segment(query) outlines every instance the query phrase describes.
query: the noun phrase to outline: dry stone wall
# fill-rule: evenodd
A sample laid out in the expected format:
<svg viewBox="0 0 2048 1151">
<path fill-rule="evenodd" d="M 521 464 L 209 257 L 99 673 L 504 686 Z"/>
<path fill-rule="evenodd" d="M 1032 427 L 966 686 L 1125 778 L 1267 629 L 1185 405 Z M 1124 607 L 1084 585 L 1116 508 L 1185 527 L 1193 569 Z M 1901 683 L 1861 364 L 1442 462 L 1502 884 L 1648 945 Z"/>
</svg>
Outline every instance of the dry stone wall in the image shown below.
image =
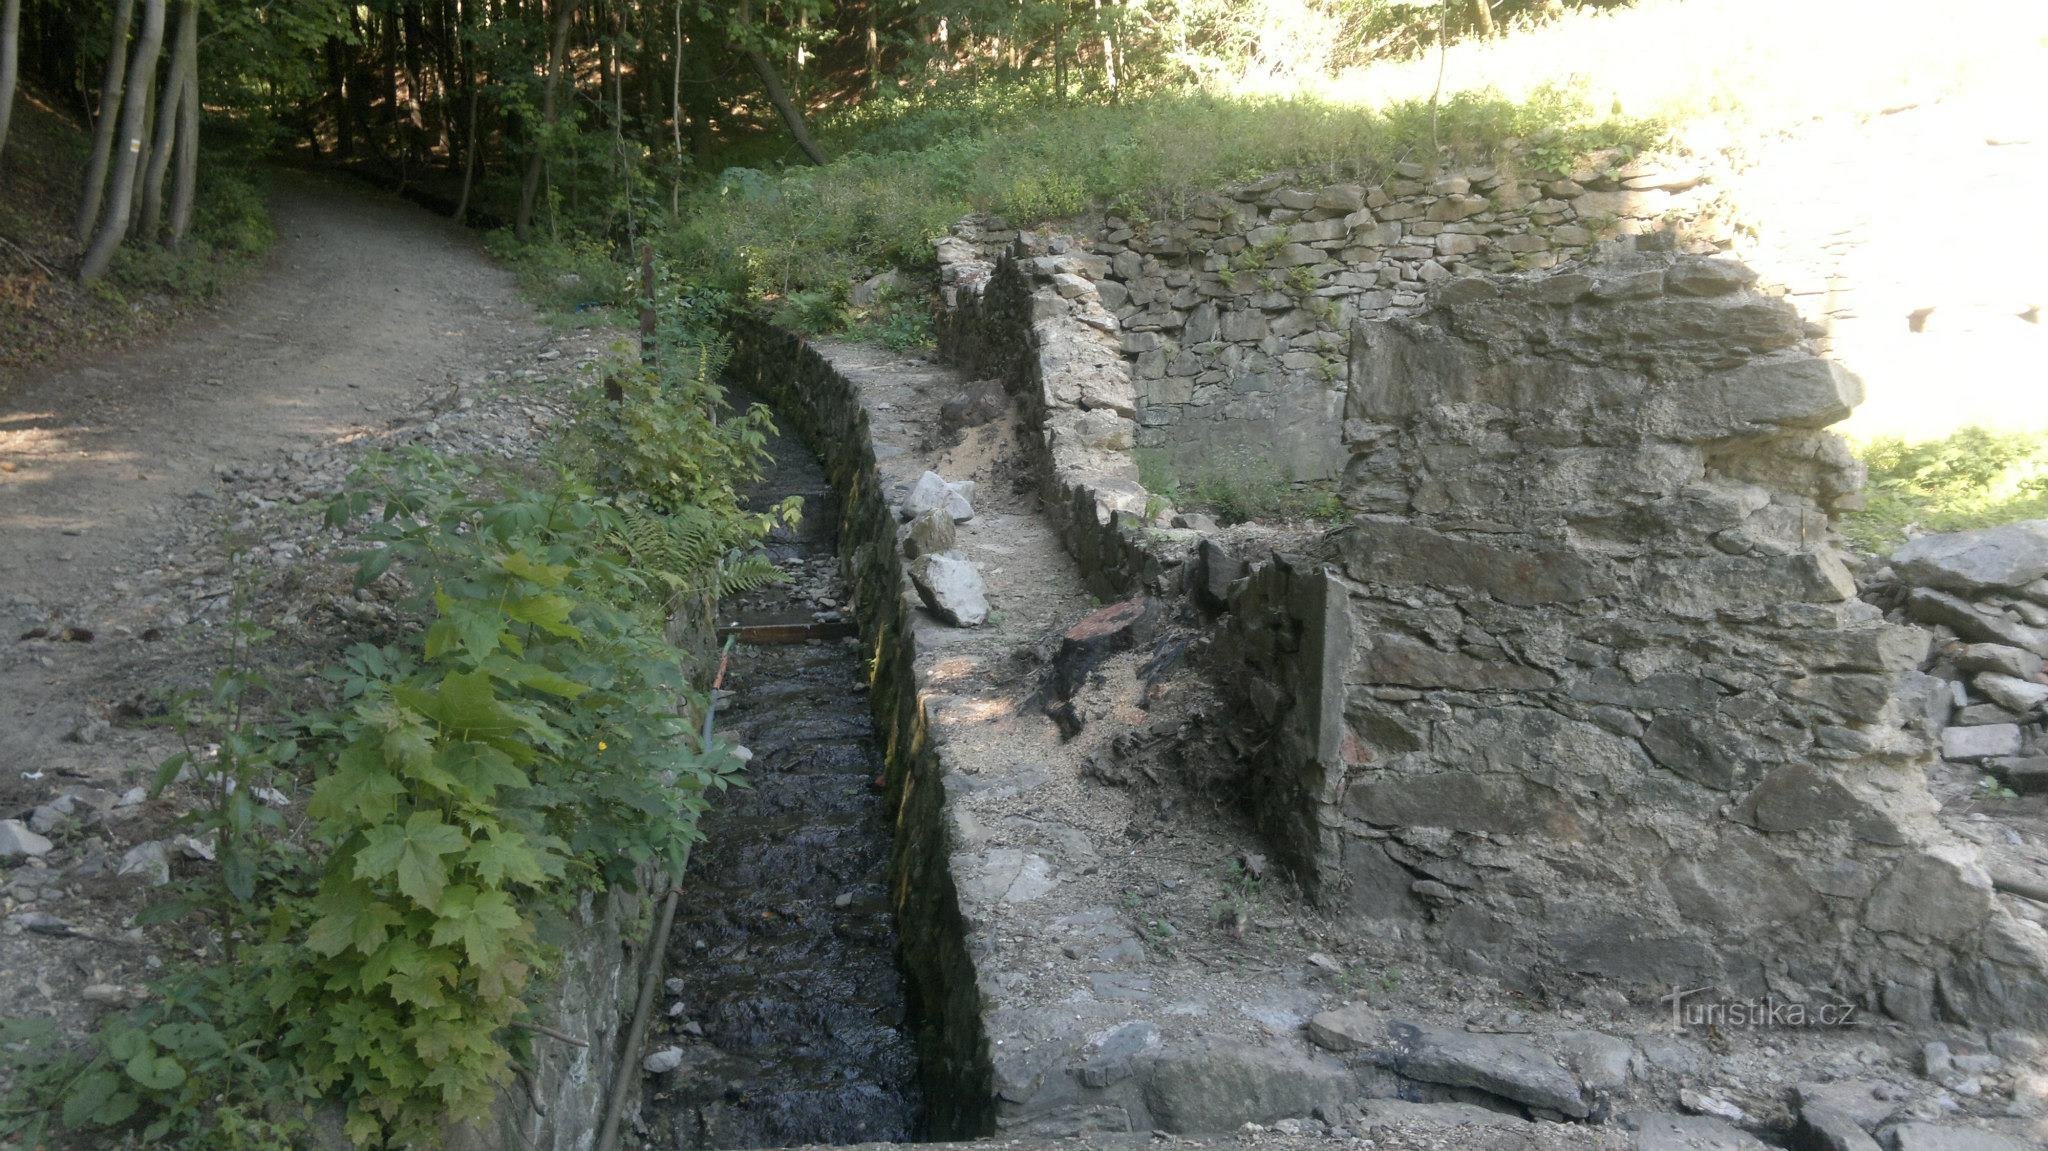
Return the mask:
<svg viewBox="0 0 2048 1151">
<path fill-rule="evenodd" d="M 1344 448 L 1330 432 L 1341 416 L 1350 324 L 1416 310 L 1430 287 L 1462 275 L 1514 273 L 1545 269 L 1583 257 L 1598 239 L 1650 229 L 1666 219 L 1696 215 L 1709 200 L 1696 167 L 1661 161 L 1627 162 L 1605 153 L 1587 161 L 1576 178 L 1536 179 L 1493 164 L 1433 173 L 1402 163 L 1379 179 L 1347 179 L 1304 186 L 1298 177 L 1278 175 L 1226 192 L 1193 197 L 1169 219 L 1106 218 L 1083 229 L 1088 238 L 1027 245 L 1022 267 L 1087 317 L 1114 317 L 1115 323 L 1094 322 L 1130 363 L 1135 444 L 1160 450 L 1183 472 L 1197 474 L 1239 457 L 1297 480 L 1331 479 L 1345 464 Z M 969 224 L 957 237 L 952 263 L 995 231 Z"/>
<path fill-rule="evenodd" d="M 1448 957 L 1513 981 L 1575 975 L 1758 995 L 1869 994 L 1894 1015 L 2042 1023 L 2048 934 L 1999 910 L 1978 855 L 1938 827 L 1924 775 L 1945 690 L 1918 672 L 1929 638 L 1861 601 L 1831 538 L 1830 514 L 1855 498 L 1860 476 L 1838 440 L 1820 431 L 1860 399 L 1855 380 L 1813 353 L 1791 308 L 1750 291 L 1747 271 L 1728 261 L 1638 253 L 1543 277 L 1457 281 L 1415 318 L 1361 322 L 1354 330 L 1343 438 L 1352 454 L 1342 488 L 1352 521 L 1331 535 L 1327 567 L 1267 569 L 1236 605 L 1245 660 L 1294 668 L 1299 683 L 1284 715 L 1293 762 L 1274 762 L 1269 819 L 1331 900 L 1364 918 L 1402 922 L 1434 939 Z M 1311 675 L 1278 648 L 1315 602 L 1324 643 L 1341 649 Z"/>
<path fill-rule="evenodd" d="M 1139 227 L 1106 219 L 1088 240 L 967 221 L 941 244 L 950 355 L 1010 383 L 1041 432 L 1048 489 L 1071 548 L 1109 593 L 1192 583 L 1231 607 L 1217 651 L 1251 724 L 1271 732 L 1257 766 L 1260 825 L 1318 899 L 1380 929 L 1421 934 L 1451 960 L 1534 989 L 1581 978 L 1787 996 L 1853 995 L 1902 1018 L 2048 1025 L 2048 932 L 2001 909 L 1977 853 L 1938 826 L 1924 776 L 1948 692 L 1918 671 L 1929 641 L 1862 602 L 1837 550 L 1830 517 L 1858 499 L 1860 471 L 1827 427 L 1859 402 L 1858 382 L 1815 352 L 1814 329 L 1735 261 L 1685 254 L 1664 223 L 1709 201 L 1677 165 L 1643 166 L 1538 187 L 1492 171 L 1304 187 L 1277 179 L 1198 201 L 1185 219 Z M 1165 524 L 1166 510 L 1138 484 L 1132 449 L 1150 443 L 1203 458 L 1251 446 L 1303 475 L 1335 475 L 1350 521 L 1301 555 L 1231 557 Z M 1231 271 L 1247 251 L 1283 277 L 1281 288 Z"/>
</svg>

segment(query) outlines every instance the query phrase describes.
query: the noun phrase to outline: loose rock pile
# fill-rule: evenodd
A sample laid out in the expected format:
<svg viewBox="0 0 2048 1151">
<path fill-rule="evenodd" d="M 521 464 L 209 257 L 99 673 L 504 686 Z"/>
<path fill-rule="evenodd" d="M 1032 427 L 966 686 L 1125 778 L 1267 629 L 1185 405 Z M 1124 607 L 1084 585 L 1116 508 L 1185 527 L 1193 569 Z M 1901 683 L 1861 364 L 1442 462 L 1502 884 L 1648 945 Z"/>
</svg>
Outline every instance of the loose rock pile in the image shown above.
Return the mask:
<svg viewBox="0 0 2048 1151">
<path fill-rule="evenodd" d="M 943 621 L 955 627 L 976 627 L 986 622 L 990 613 L 982 577 L 974 563 L 954 548 L 954 525 L 974 519 L 972 498 L 976 484 L 972 481 L 947 482 L 936 472 L 926 471 L 911 487 L 898 507 L 898 517 L 909 525 L 902 533 L 902 548 L 911 562 L 907 571 L 926 606 Z"/>
<path fill-rule="evenodd" d="M 2035 520 L 1961 533 L 1924 535 L 1909 542 L 1891 556 L 1890 578 L 1876 580 L 1905 616 L 1932 629 L 1937 639 L 1926 672 L 1940 682 L 1930 687 L 1933 720 L 1940 726 L 1942 757 L 1952 762 L 1978 765 L 2013 791 L 2026 794 L 2048 792 L 2048 729 L 2044 729 L 2044 707 L 2048 707 L 2048 677 L 2043 670 L 2048 651 L 2048 520 Z"/>
</svg>

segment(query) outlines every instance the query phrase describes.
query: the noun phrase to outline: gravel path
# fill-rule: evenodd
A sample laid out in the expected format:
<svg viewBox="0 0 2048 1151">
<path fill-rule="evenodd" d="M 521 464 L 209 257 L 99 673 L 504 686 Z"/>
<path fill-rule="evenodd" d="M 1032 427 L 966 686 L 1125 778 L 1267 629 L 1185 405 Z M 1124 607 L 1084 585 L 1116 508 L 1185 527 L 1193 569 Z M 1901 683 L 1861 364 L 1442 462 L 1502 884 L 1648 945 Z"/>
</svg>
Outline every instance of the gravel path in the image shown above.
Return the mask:
<svg viewBox="0 0 2048 1151">
<path fill-rule="evenodd" d="M 285 174 L 272 203 L 281 241 L 267 269 L 220 310 L 221 319 L 100 361 L 25 381 L 0 393 L 0 600 L 12 600 L 24 623 L 0 643 L 56 615 L 94 632 L 93 642 L 55 644 L 39 658 L 0 657 L 0 800 L 12 799 L 22 772 L 49 769 L 88 708 L 91 686 L 154 622 L 142 597 L 124 594 L 130 580 L 176 556 L 190 528 L 219 522 L 219 474 L 287 452 L 313 450 L 387 427 L 421 395 L 533 345 L 541 333 L 508 272 L 489 262 L 471 234 L 391 197 Z"/>
</svg>

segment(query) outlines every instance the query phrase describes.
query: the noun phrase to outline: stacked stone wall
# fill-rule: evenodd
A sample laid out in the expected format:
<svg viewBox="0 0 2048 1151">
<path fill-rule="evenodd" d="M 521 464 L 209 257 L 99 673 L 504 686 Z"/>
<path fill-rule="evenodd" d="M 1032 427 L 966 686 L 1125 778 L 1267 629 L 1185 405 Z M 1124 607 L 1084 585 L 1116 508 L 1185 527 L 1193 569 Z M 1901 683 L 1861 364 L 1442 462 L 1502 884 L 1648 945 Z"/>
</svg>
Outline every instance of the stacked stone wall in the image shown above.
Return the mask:
<svg viewBox="0 0 2048 1151">
<path fill-rule="evenodd" d="M 1470 173 L 1421 187 L 1263 183 L 1205 200 L 1186 220 L 1139 229 L 1106 220 L 1089 240 L 966 221 L 942 246 L 949 354 L 1010 383 L 1042 445 L 1048 495 L 1071 548 L 1106 594 L 1202 583 L 1211 551 L 1189 532 L 1161 530 L 1168 510 L 1138 484 L 1134 450 L 1214 416 L 1215 430 L 1183 440 L 1196 453 L 1310 443 L 1336 480 L 1349 521 L 1301 555 L 1253 556 L 1247 577 L 1219 591 L 1230 607 L 1217 648 L 1248 723 L 1271 733 L 1256 766 L 1259 824 L 1325 906 L 1431 938 L 1450 959 L 1533 988 L 1579 978 L 1804 996 L 1844 993 L 1908 1019 L 2048 1020 L 2048 933 L 2001 910 L 1976 852 L 1939 828 L 1924 776 L 1941 688 L 1916 671 L 1928 639 L 1861 602 L 1836 546 L 1831 517 L 1858 499 L 1860 471 L 1827 427 L 1861 399 L 1857 381 L 1815 351 L 1813 328 L 1736 261 L 1693 255 L 1657 225 L 1687 177 L 1607 172 L 1546 204 L 1515 180 Z M 1160 382 L 1255 376 L 1269 368 L 1260 396 L 1315 394 L 1310 405 L 1204 411 Z M 1226 284 L 1218 265 L 1260 244 L 1317 282 L 1303 299 Z M 1581 219 L 1637 236 L 1602 242 Z"/>
</svg>

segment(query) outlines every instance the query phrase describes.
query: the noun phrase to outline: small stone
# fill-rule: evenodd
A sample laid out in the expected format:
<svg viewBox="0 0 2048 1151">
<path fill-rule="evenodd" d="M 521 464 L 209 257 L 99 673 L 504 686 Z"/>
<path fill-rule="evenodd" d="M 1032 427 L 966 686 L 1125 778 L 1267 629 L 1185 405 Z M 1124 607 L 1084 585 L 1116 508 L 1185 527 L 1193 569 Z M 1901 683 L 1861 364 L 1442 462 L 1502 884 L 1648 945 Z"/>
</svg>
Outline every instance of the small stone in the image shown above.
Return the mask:
<svg viewBox="0 0 2048 1151">
<path fill-rule="evenodd" d="M 1308 1020 L 1307 1029 L 1310 1040 L 1318 1046 L 1330 1051 L 1345 1052 L 1377 1045 L 1386 1039 L 1386 1026 L 1381 1013 L 1364 1004 L 1351 1004 L 1346 1006 L 1319 1013 Z"/>
<path fill-rule="evenodd" d="M 851 905 L 854 897 L 851 892 L 842 892 L 834 898 L 834 907 L 843 909 Z"/>
<path fill-rule="evenodd" d="M 24 823 L 17 819 L 0 820 L 0 860 L 9 861 L 24 858 L 38 858 L 50 852 L 54 846 L 50 840 L 32 830 Z"/>
<path fill-rule="evenodd" d="M 147 789 L 138 786 L 129 789 L 116 800 L 113 806 L 117 808 L 126 808 L 140 805 L 147 800 Z"/>
<path fill-rule="evenodd" d="M 76 802 L 72 796 L 65 795 L 37 807 L 32 812 L 27 824 L 32 831 L 42 834 L 46 834 L 53 830 L 75 811 Z"/>
<path fill-rule="evenodd" d="M 1636 1151 L 1767 1151 L 1769 1146 L 1717 1116 L 1699 1115 L 1658 1114 L 1643 1117 L 1639 1123 L 1635 1145 Z"/>
<path fill-rule="evenodd" d="M 914 559 L 919 556 L 953 551 L 957 541 L 957 533 L 954 520 L 942 510 L 934 509 L 919 515 L 911 521 L 904 542 L 905 558 Z"/>
<path fill-rule="evenodd" d="M 1426 1028 L 1403 1022 L 1393 1022 L 1387 1028 L 1398 1049 L 1392 1061 L 1394 1071 L 1409 1078 L 1449 1086 L 1474 1088 L 1530 1106 L 1556 1111 L 1573 1118 L 1585 1118 L 1590 1111 L 1577 1078 L 1543 1050 L 1526 1041 L 1509 1036 Z"/>
<path fill-rule="evenodd" d="M 171 881 L 171 872 L 167 847 L 162 841 L 149 841 L 133 846 L 125 852 L 116 870 L 118 876 L 141 878 L 151 886 L 163 886 Z"/>
<path fill-rule="evenodd" d="M 2023 587 L 2048 575 L 2048 519 L 2037 519 L 1963 532 L 1924 535 L 1911 540 L 1892 554 L 1891 563 L 1911 584 L 1967 594 L 1985 590 Z"/>
<path fill-rule="evenodd" d="M 975 487 L 972 481 L 947 482 L 935 471 L 924 472 L 913 486 L 903 505 L 903 518 L 912 519 L 931 511 L 942 510 L 958 523 L 974 518 L 971 500 Z"/>
<path fill-rule="evenodd" d="M 2024 1151 L 2025 1145 L 2018 1141 L 1993 1132 L 1975 1128 L 1920 1122 L 1906 1122 L 1892 1129 L 1891 1138 L 1895 1151 Z"/>
<path fill-rule="evenodd" d="M 899 286 L 901 278 L 898 272 L 891 270 L 872 276 L 855 285 L 850 294 L 850 303 L 856 307 L 866 307 L 878 301 L 881 297 Z"/>
<path fill-rule="evenodd" d="M 1943 757 L 1951 761 L 1974 762 L 1993 757 L 2014 757 L 2020 754 L 2023 744 L 2021 729 L 2014 723 L 1977 726 L 1950 727 L 1943 730 L 1941 738 Z"/>
<path fill-rule="evenodd" d="M 670 1046 L 657 1051 L 647 1056 L 643 1062 L 643 1067 L 647 1073 L 657 1075 L 666 1073 L 680 1067 L 684 1060 L 685 1054 L 682 1048 L 675 1046 Z"/>
<path fill-rule="evenodd" d="M 973 563 L 957 552 L 921 555 L 910 563 L 910 574 L 913 584 L 927 607 L 943 621 L 957 627 L 976 627 L 986 622 L 989 612 L 982 576 Z"/>
<path fill-rule="evenodd" d="M 211 843 L 189 835 L 178 835 L 172 840 L 172 844 L 183 858 L 194 861 L 213 862 L 216 857 L 215 848 Z"/>
<path fill-rule="evenodd" d="M 2048 701 L 2048 685 L 2004 674 L 1986 672 L 1976 676 L 1973 682 L 1974 687 L 2001 707 L 2024 716 L 2040 708 Z"/>
<path fill-rule="evenodd" d="M 1221 529 L 1213 517 L 1200 513 L 1178 513 L 1173 518 L 1173 526 L 1208 533 L 1214 533 Z"/>
<path fill-rule="evenodd" d="M 2024 649 L 1999 644 L 1979 643 L 1966 645 L 1955 653 L 1953 660 L 1959 670 L 1967 672 L 1987 672 L 2029 680 L 2040 674 L 2045 664 L 2042 657 Z"/>
<path fill-rule="evenodd" d="M 1707 1116 L 1731 1122 L 1748 1122 L 1749 1116 L 1745 1111 L 1735 1104 L 1716 1095 L 1698 1092 L 1688 1088 L 1680 1090 L 1679 1105 L 1694 1115 Z"/>
</svg>

